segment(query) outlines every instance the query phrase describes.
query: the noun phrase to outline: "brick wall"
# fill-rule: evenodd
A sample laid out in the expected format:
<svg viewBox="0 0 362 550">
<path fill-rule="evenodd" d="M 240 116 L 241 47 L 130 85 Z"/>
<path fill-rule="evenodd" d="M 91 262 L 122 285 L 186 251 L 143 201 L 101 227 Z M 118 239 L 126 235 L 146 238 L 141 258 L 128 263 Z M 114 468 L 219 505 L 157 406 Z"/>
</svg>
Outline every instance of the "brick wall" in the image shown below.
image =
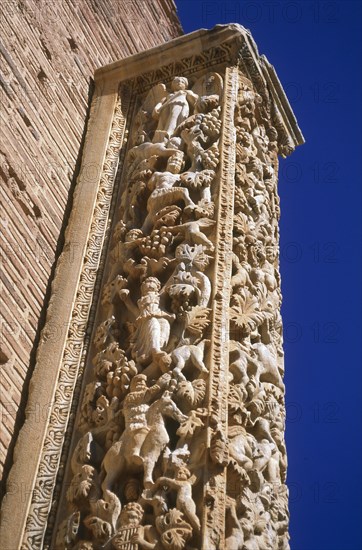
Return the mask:
<svg viewBox="0 0 362 550">
<path fill-rule="evenodd" d="M 18 431 L 22 424 L 28 384 L 34 364 L 36 344 L 44 319 L 54 265 L 61 246 L 81 151 L 89 101 L 92 90 L 91 78 L 96 68 L 169 40 L 182 33 L 173 0 L 0 0 L 2 38 L 0 42 L 1 142 L 0 146 L 1 268 L 0 288 L 2 297 L 0 335 L 0 472 L 4 469 L 4 481 L 11 465 L 13 449 Z M 45 411 L 30 411 L 39 415 Z"/>
</svg>

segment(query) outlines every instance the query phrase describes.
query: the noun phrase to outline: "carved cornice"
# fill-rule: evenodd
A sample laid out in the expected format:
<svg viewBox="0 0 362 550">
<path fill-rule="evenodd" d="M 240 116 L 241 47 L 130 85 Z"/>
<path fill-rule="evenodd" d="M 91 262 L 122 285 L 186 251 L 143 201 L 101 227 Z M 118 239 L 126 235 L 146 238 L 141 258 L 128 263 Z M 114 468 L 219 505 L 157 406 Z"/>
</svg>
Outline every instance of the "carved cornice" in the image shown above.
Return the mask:
<svg viewBox="0 0 362 550">
<path fill-rule="evenodd" d="M 249 31 L 238 24 L 216 25 L 211 31 L 203 29 L 175 39 L 161 47 L 156 47 L 150 50 L 106 66 L 96 71 L 95 80 L 101 82 L 106 79 L 113 80 L 124 79 L 126 73 L 129 79 L 137 78 L 138 85 L 145 88 L 160 80 L 169 81 L 173 75 L 183 72 L 190 74 L 198 70 L 199 64 L 205 66 L 215 66 L 219 63 L 224 63 L 226 59 L 232 64 L 239 60 L 259 94 L 266 100 L 265 108 L 269 105 L 275 125 L 278 129 L 280 152 L 281 156 L 286 156 L 292 152 L 295 147 L 304 143 L 304 139 L 290 105 L 274 69 L 265 56 L 259 54 L 258 49 Z M 148 72 L 143 71 L 147 62 Z M 193 57 L 189 56 L 189 51 L 193 51 Z M 188 73 L 187 62 L 191 65 Z"/>
</svg>

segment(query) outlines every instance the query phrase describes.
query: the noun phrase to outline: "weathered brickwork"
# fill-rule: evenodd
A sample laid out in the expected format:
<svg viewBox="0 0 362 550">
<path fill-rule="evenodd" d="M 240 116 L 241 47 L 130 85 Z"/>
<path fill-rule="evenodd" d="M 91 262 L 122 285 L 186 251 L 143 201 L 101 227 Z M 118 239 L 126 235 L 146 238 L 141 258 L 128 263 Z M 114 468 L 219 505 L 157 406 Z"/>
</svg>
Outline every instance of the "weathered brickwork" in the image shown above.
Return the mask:
<svg viewBox="0 0 362 550">
<path fill-rule="evenodd" d="M 0 285 L 3 304 L 0 331 L 0 415 L 1 427 L 0 450 L 0 471 L 5 467 L 5 477 L 12 460 L 12 453 L 26 400 L 27 382 L 33 366 L 37 336 L 42 324 L 52 272 L 71 200 L 71 193 L 80 153 L 90 95 L 92 91 L 91 78 L 95 69 L 178 36 L 182 32 L 173 0 L 0 0 L 2 36 L 0 47 L 1 124 L 2 136 L 0 151 L 2 262 Z M 55 326 L 49 337 L 56 338 L 65 327 Z M 45 411 L 35 410 L 31 414 L 40 415 Z M 89 166 L 89 179 L 93 175 Z"/>
</svg>

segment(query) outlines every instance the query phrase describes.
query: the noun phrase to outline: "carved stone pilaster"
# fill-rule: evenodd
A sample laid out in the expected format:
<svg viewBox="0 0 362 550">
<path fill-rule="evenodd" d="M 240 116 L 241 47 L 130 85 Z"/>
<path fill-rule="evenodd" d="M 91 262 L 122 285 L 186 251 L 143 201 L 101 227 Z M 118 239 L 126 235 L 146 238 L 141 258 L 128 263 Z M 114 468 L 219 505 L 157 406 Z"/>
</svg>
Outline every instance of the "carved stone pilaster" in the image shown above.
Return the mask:
<svg viewBox="0 0 362 550">
<path fill-rule="evenodd" d="M 277 154 L 286 155 L 303 139 L 272 67 L 259 55 L 249 33 L 235 24 L 192 34 L 97 71 L 92 127 L 88 137 L 74 216 L 81 216 L 81 201 L 91 150 L 99 129 L 104 134 L 98 154 L 99 178 L 93 183 L 94 208 L 77 262 L 79 276 L 69 303 L 70 326 L 63 338 L 63 355 L 57 366 L 58 374 L 39 452 L 39 467 L 33 472 L 31 497 L 21 548 L 159 550 L 288 548 L 288 515 L 285 476 L 283 357 L 280 312 L 280 282 L 278 268 L 278 237 Z M 39 357 L 51 350 L 44 341 Z M 67 276 L 65 267 L 60 266 L 58 278 Z"/>
<path fill-rule="evenodd" d="M 220 146 L 220 165 L 217 207 L 217 230 L 215 242 L 215 264 L 213 282 L 213 308 L 211 358 L 208 399 L 208 452 L 204 479 L 205 525 L 203 549 L 219 548 L 223 541 L 225 528 L 226 478 L 226 468 L 228 461 L 228 407 L 227 403 L 229 360 L 228 345 L 229 337 L 228 332 L 229 318 L 230 284 L 232 269 L 232 248 L 235 154 L 235 138 L 234 115 L 238 84 L 238 70 L 236 66 L 226 68 L 223 101 L 222 126 L 222 134 Z"/>
</svg>

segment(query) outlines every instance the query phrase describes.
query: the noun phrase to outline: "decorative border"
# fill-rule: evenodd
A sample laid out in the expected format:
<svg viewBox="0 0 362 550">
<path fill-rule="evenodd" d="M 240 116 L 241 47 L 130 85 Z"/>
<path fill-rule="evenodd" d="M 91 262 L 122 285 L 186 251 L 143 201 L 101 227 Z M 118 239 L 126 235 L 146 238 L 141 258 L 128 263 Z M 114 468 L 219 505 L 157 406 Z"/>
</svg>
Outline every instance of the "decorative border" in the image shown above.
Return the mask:
<svg viewBox="0 0 362 550">
<path fill-rule="evenodd" d="M 147 91 L 160 81 L 165 82 L 171 81 L 173 77 L 182 74 L 185 76 L 189 76 L 193 74 L 212 67 L 214 71 L 218 64 L 219 65 L 227 62 L 233 64 L 233 56 L 236 59 L 239 46 L 242 42 L 242 37 L 236 40 L 232 43 L 228 42 L 212 48 L 198 54 L 188 57 L 182 59 L 153 71 L 145 72 L 134 79 L 134 88 L 137 94 Z"/>
<path fill-rule="evenodd" d="M 106 231 L 109 212 L 113 194 L 113 189 L 117 170 L 119 153 L 125 131 L 126 119 L 123 113 L 126 106 L 119 100 L 115 110 L 100 182 L 87 245 L 84 255 L 84 263 L 79 281 L 77 295 L 74 305 L 67 339 L 60 368 L 56 391 L 41 455 L 33 494 L 22 544 L 21 549 L 34 550 L 42 548 L 50 508 L 69 418 L 72 405 L 74 388 L 79 374 L 80 364 L 96 281 L 100 263 L 102 247 Z"/>
<path fill-rule="evenodd" d="M 237 95 L 238 83 L 238 72 L 237 67 L 226 68 L 225 77 L 223 108 L 221 150 L 220 154 L 221 162 L 218 203 L 215 267 L 214 274 L 213 312 L 210 375 L 210 385 L 208 402 L 209 418 L 209 441 L 208 447 L 212 446 L 213 437 L 218 438 L 219 454 L 225 455 L 227 443 L 227 416 L 228 412 L 227 399 L 229 356 L 227 330 L 229 323 L 230 284 L 232 267 L 232 243 L 234 199 L 235 143 L 234 112 Z M 205 470 L 208 474 L 209 479 L 205 479 L 204 498 L 206 502 L 212 502 L 212 506 L 205 507 L 204 517 L 205 533 L 203 538 L 204 542 L 204 550 L 216 550 L 220 547 L 220 543 L 223 539 L 225 527 L 225 497 L 226 475 L 222 457 L 220 463 L 215 467 L 208 456 Z"/>
<path fill-rule="evenodd" d="M 96 249 L 101 251 L 100 260 L 93 292 L 92 301 L 87 321 L 87 328 L 90 327 L 87 331 L 85 335 L 79 368 L 77 375 L 77 380 L 73 392 L 73 397 L 69 419 L 65 434 L 63 447 L 55 485 L 52 497 L 53 503 L 49 513 L 44 540 L 43 550 L 51 549 L 51 542 L 54 536 L 54 531 L 61 496 L 68 458 L 74 432 L 74 427 L 76 423 L 84 376 L 94 323 L 99 301 L 106 256 L 111 235 L 110 231 L 119 193 L 122 174 L 123 163 L 126 152 L 126 148 L 128 131 L 128 118 L 132 116 L 135 100 L 134 96 L 131 97 L 131 88 L 124 83 L 119 87 L 118 102 L 117 106 L 122 108 L 122 112 L 126 111 L 127 115 L 124 119 L 124 126 L 120 149 L 117 156 L 116 154 L 118 147 L 114 147 L 115 158 L 117 165 L 114 172 L 115 176 L 113 186 L 112 194 L 108 216 L 108 222 L 105 232 L 103 243 Z M 117 107 L 115 107 L 115 116 L 111 125 L 116 124 Z"/>
</svg>

